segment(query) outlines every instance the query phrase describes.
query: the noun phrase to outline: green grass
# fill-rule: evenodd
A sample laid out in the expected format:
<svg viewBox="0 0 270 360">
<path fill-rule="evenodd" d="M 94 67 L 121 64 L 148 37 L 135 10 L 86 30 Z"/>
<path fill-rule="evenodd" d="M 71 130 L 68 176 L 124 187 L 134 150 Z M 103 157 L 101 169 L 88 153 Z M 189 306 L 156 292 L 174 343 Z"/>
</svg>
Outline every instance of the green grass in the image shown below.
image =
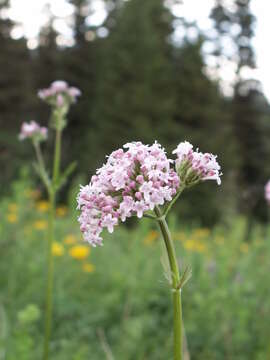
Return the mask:
<svg viewBox="0 0 270 360">
<path fill-rule="evenodd" d="M 104 359 L 127 360 L 172 359 L 172 311 L 169 289 L 160 260 L 163 250 L 161 240 L 153 222 L 147 219 L 125 226 L 119 226 L 112 235 L 105 234 L 104 247 L 94 249 L 83 259 L 78 260 L 71 256 L 71 248 L 77 245 L 89 246 L 82 242 L 74 208 L 74 200 L 71 200 L 66 214 L 65 208 L 60 209 L 56 229 L 55 272 L 53 329 L 51 347 L 51 360 L 97 360 Z M 244 243 L 245 219 L 237 218 L 230 227 L 218 226 L 212 230 L 193 227 L 184 224 L 180 229 L 177 217 L 170 221 L 181 266 L 192 265 L 193 275 L 183 291 L 184 320 L 191 360 L 270 360 L 269 336 L 270 332 L 270 241 L 259 227 L 253 230 L 251 243 Z M 26 179 L 14 184 L 12 197 L 1 200 L 0 248 L 0 360 L 37 360 L 41 358 L 43 339 L 44 293 L 46 282 L 46 205 L 33 197 L 34 193 Z M 83 258 L 85 249 L 75 249 Z"/>
</svg>

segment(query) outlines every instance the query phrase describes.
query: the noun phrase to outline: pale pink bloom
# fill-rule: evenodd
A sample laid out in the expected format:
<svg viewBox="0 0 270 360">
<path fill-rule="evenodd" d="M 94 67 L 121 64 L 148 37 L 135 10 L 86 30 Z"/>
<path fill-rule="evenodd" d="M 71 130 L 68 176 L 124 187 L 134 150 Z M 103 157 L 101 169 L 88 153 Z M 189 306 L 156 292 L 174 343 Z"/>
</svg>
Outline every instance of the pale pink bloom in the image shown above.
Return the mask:
<svg viewBox="0 0 270 360">
<path fill-rule="evenodd" d="M 65 106 L 63 105 L 73 103 L 76 101 L 77 97 L 81 95 L 81 91 L 78 89 L 74 87 L 69 87 L 68 83 L 62 80 L 57 80 L 52 83 L 49 88 L 43 89 L 38 91 L 38 96 L 43 100 L 49 103 L 50 105 L 60 107 Z"/>
<path fill-rule="evenodd" d="M 151 181 L 147 182 L 145 182 L 139 187 L 139 191 L 144 194 L 144 199 L 149 202 L 151 193 L 153 192 L 153 182 Z"/>
<path fill-rule="evenodd" d="M 193 145 L 191 144 L 187 141 L 183 142 L 182 141 L 172 153 L 177 155 L 177 161 L 180 161 L 180 163 L 183 159 L 189 157 L 187 156 L 193 152 Z"/>
<path fill-rule="evenodd" d="M 125 222 L 126 218 L 131 216 L 131 211 L 133 210 L 134 206 L 134 201 L 132 197 L 130 196 L 124 196 L 123 199 L 124 200 L 120 203 L 119 210 L 120 217 L 122 222 Z"/>
<path fill-rule="evenodd" d="M 134 210 L 137 214 L 138 219 L 139 218 L 142 218 L 144 211 L 146 211 L 148 209 L 143 200 L 139 201 L 136 201 L 134 204 Z"/>
<path fill-rule="evenodd" d="M 113 232 L 113 228 L 118 222 L 116 218 L 113 218 L 111 214 L 107 214 L 109 215 L 105 215 L 102 221 L 102 225 L 103 227 L 107 227 L 107 228 L 110 234 L 111 233 Z"/>
<path fill-rule="evenodd" d="M 265 188 L 265 198 L 268 204 L 270 204 L 270 180 L 266 183 Z"/>
<path fill-rule="evenodd" d="M 51 89 L 52 89 L 56 92 L 58 92 L 56 93 L 62 92 L 68 89 L 68 85 L 66 81 L 60 80 L 59 80 L 52 82 L 51 87 Z"/>
<path fill-rule="evenodd" d="M 52 89 L 42 89 L 44 90 L 39 90 L 38 93 L 38 97 L 39 97 L 43 100 L 44 100 L 49 97 L 54 95 L 52 91 L 50 90 Z"/>
<path fill-rule="evenodd" d="M 113 172 L 111 177 L 111 181 L 112 185 L 116 191 L 121 189 L 125 187 L 126 181 L 128 179 L 128 175 L 124 176 L 123 175 L 124 168 L 119 167 L 119 169 L 118 170 Z"/>
<path fill-rule="evenodd" d="M 70 87 L 68 90 L 69 95 L 73 98 L 76 98 L 81 95 L 81 92 L 78 88 L 74 87 Z"/>
<path fill-rule="evenodd" d="M 41 127 L 38 123 L 34 121 L 30 121 L 29 123 L 24 122 L 21 127 L 21 131 L 19 135 L 19 139 L 22 140 L 24 140 L 28 138 L 31 139 L 39 141 L 42 141 L 47 139 L 48 129 L 45 127 Z"/>
<path fill-rule="evenodd" d="M 143 197 L 142 193 L 137 191 L 135 194 L 135 198 L 139 200 L 141 200 Z"/>
</svg>

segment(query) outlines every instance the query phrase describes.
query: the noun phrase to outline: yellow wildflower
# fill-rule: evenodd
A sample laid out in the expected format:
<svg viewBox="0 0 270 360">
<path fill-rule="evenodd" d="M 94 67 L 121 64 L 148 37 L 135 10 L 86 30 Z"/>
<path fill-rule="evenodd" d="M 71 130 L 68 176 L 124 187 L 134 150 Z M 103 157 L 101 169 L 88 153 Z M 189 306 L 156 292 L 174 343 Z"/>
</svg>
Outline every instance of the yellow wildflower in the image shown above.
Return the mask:
<svg viewBox="0 0 270 360">
<path fill-rule="evenodd" d="M 193 251 L 195 246 L 195 241 L 191 239 L 190 239 L 184 242 L 184 248 L 187 250 Z"/>
<path fill-rule="evenodd" d="M 37 201 L 36 207 L 38 211 L 43 212 L 47 212 L 49 209 L 50 205 L 48 201 L 43 200 L 38 202 Z"/>
<path fill-rule="evenodd" d="M 64 248 L 60 243 L 56 242 L 55 241 L 52 245 L 52 253 L 53 255 L 58 257 L 62 256 L 64 252 Z"/>
<path fill-rule="evenodd" d="M 249 245 L 246 243 L 242 243 L 240 246 L 240 251 L 243 253 L 248 253 L 249 249 Z"/>
<path fill-rule="evenodd" d="M 47 221 L 43 220 L 38 220 L 36 221 L 35 221 L 33 225 L 36 230 L 43 230 L 47 229 L 48 225 Z"/>
<path fill-rule="evenodd" d="M 206 245 L 200 241 L 197 241 L 193 239 L 190 239 L 184 242 L 184 248 L 189 251 L 192 251 L 202 253 L 206 251 Z"/>
<path fill-rule="evenodd" d="M 84 263 L 82 267 L 82 268 L 84 272 L 91 273 L 95 271 L 95 266 L 93 264 L 89 263 Z"/>
<path fill-rule="evenodd" d="M 209 236 L 210 232 L 211 231 L 207 228 L 198 228 L 199 229 L 195 229 L 193 232 L 193 236 L 195 237 L 204 238 L 208 236 Z"/>
<path fill-rule="evenodd" d="M 8 210 L 11 212 L 17 212 L 18 208 L 17 204 L 15 203 L 10 203 L 8 206 Z"/>
<path fill-rule="evenodd" d="M 76 238 L 73 234 L 71 234 L 67 235 L 64 239 L 64 243 L 68 245 L 72 245 L 76 243 L 77 239 Z"/>
<path fill-rule="evenodd" d="M 75 245 L 77 246 L 73 246 L 69 251 L 70 256 L 77 260 L 83 260 L 88 257 L 88 256 L 90 253 L 90 248 L 89 246 L 81 245 Z"/>
<path fill-rule="evenodd" d="M 18 218 L 16 214 L 14 213 L 10 213 L 8 214 L 7 215 L 7 221 L 10 223 L 14 223 L 18 222 Z"/>
<path fill-rule="evenodd" d="M 60 217 L 64 217 L 67 213 L 68 210 L 67 207 L 63 206 L 61 206 L 57 208 L 56 211 L 56 215 Z"/>
<path fill-rule="evenodd" d="M 153 243 L 158 237 L 158 232 L 154 230 L 150 231 L 148 235 L 145 237 L 144 242 L 145 245 L 149 245 L 153 244 Z"/>
</svg>

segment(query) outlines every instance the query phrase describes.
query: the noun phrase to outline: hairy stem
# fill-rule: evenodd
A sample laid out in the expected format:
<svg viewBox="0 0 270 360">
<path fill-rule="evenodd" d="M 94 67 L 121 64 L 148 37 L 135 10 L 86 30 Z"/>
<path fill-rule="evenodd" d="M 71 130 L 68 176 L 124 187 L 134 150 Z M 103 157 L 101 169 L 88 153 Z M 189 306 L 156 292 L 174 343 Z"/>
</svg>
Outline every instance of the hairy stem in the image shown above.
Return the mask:
<svg viewBox="0 0 270 360">
<path fill-rule="evenodd" d="M 181 295 L 181 291 L 178 287 L 180 281 L 180 277 L 176 255 L 176 254 L 172 238 L 165 218 L 162 214 L 161 210 L 157 206 L 155 212 L 158 219 L 158 223 L 165 243 L 166 248 L 170 266 L 171 276 L 171 281 L 173 302 L 174 316 L 174 360 L 183 360 L 183 346 L 182 323 L 182 314 Z"/>
</svg>

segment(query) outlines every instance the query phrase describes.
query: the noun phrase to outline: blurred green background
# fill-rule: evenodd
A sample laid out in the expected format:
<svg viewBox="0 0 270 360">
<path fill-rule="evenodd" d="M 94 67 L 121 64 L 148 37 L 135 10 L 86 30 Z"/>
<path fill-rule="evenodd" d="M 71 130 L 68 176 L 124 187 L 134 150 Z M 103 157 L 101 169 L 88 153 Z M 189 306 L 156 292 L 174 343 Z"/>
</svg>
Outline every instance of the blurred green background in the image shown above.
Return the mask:
<svg viewBox="0 0 270 360">
<path fill-rule="evenodd" d="M 42 186 L 32 175 L 33 156 L 31 146 L 18 141 L 18 132 L 23 121 L 35 120 L 47 126 L 50 109 L 36 97 L 37 90 L 46 87 L 54 80 L 62 79 L 81 89 L 82 96 L 72 108 L 64 135 L 63 154 L 64 166 L 75 159 L 79 165 L 59 198 L 57 237 L 55 248 L 57 277 L 56 281 L 53 341 L 53 359 L 82 360 L 91 359 L 169 359 L 172 342 L 170 328 L 172 317 L 168 292 L 159 259 L 161 252 L 159 236 L 147 221 L 131 222 L 106 239 L 104 248 L 88 251 L 80 239 L 74 200 L 80 182 L 85 184 L 111 151 L 130 141 L 138 140 L 149 144 L 157 140 L 170 152 L 182 141 L 187 140 L 203 151 L 217 154 L 223 173 L 221 186 L 217 187 L 211 182 L 203 184 L 185 193 L 177 205 L 175 217 L 170 219 L 181 262 L 193 265 L 193 278 L 186 287 L 184 295 L 185 325 L 191 359 L 269 360 L 270 356 L 269 336 L 270 332 L 269 317 L 270 249 L 264 186 L 270 176 L 270 108 L 261 83 L 252 75 L 256 65 L 256 50 L 253 46 L 256 26 L 260 20 L 255 18 L 251 5 L 255 0 L 208 1 L 210 30 L 206 31 L 175 10 L 182 2 L 171 0 L 100 0 L 107 15 L 98 26 L 89 22 L 96 0 L 68 0 L 72 10 L 67 18 L 55 14 L 45 0 L 44 14 L 46 21 L 41 24 L 35 40 L 18 35 L 19 24 L 8 15 L 13 1 L 0 0 L 0 212 L 0 359 L 39 359 L 42 345 L 44 297 L 44 262 L 47 207 Z M 48 162 L 52 153 L 53 136 L 43 147 Z M 233 70 L 233 78 L 227 84 L 221 81 L 222 71 Z M 66 22 L 65 37 L 56 25 L 59 18 Z M 194 13 L 201 11 L 195 5 Z"/>
</svg>

